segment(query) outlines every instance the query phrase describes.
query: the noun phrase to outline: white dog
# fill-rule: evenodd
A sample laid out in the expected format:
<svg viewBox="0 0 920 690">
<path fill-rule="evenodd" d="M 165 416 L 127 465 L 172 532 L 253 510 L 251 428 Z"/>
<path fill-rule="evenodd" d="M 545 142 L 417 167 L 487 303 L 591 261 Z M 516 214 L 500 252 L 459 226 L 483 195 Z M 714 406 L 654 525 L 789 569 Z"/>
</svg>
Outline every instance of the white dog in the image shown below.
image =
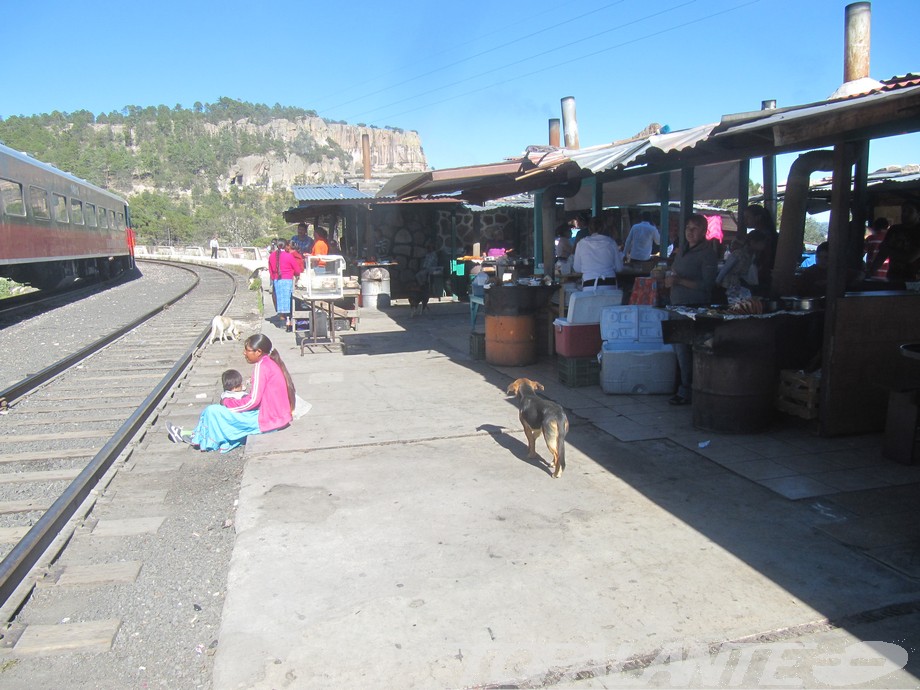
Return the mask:
<svg viewBox="0 0 920 690">
<path fill-rule="evenodd" d="M 221 342 L 225 342 L 225 337 L 229 337 L 232 340 L 239 340 L 240 336 L 240 324 L 228 317 L 219 315 L 213 318 L 211 332 L 209 338 L 209 343 L 213 342 L 215 339 L 219 338 Z"/>
</svg>

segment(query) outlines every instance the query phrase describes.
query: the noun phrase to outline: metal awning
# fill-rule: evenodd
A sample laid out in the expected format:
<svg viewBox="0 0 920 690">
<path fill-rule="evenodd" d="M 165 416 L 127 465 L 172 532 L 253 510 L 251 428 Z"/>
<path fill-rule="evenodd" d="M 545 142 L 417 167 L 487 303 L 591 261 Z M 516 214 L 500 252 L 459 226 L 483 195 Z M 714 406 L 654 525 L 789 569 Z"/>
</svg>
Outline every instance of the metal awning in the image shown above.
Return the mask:
<svg viewBox="0 0 920 690">
<path fill-rule="evenodd" d="M 333 185 L 295 185 L 291 188 L 297 202 L 336 201 L 365 201 L 369 199 L 373 199 L 373 195 L 366 193 L 353 186 L 331 184 Z"/>
</svg>

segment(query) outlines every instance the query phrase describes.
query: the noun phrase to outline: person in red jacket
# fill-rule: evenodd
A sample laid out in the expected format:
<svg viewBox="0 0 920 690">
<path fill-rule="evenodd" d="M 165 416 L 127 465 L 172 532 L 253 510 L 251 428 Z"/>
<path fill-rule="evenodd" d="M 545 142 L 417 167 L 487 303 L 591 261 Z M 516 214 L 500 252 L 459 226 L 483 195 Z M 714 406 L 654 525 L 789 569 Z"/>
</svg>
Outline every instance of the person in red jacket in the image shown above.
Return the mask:
<svg viewBox="0 0 920 690">
<path fill-rule="evenodd" d="M 269 254 L 268 261 L 269 275 L 272 281 L 273 293 L 276 312 L 284 318 L 286 327 L 291 329 L 291 304 L 294 279 L 302 270 L 302 264 L 299 264 L 295 256 L 288 251 L 288 242 L 283 239 L 277 239 L 275 243 L 275 249 Z"/>
</svg>

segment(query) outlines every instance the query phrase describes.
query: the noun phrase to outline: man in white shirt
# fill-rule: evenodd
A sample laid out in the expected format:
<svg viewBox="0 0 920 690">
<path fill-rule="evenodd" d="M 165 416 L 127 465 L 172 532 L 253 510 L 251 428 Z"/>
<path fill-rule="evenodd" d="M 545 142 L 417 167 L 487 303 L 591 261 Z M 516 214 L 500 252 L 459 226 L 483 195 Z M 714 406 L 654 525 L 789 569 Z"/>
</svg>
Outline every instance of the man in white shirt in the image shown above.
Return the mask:
<svg viewBox="0 0 920 690">
<path fill-rule="evenodd" d="M 623 270 L 623 256 L 616 242 L 610 237 L 600 233 L 602 226 L 601 220 L 595 217 L 590 219 L 589 224 L 590 234 L 578 242 L 575 248 L 573 268 L 575 272 L 582 274 L 582 283 L 584 288 L 603 286 L 616 286 L 616 273 Z"/>
<path fill-rule="evenodd" d="M 632 226 L 628 234 L 625 244 L 625 254 L 627 260 L 648 261 L 651 256 L 653 245 L 661 242 L 659 230 L 651 222 L 651 213 L 642 211 L 640 222 Z"/>
</svg>

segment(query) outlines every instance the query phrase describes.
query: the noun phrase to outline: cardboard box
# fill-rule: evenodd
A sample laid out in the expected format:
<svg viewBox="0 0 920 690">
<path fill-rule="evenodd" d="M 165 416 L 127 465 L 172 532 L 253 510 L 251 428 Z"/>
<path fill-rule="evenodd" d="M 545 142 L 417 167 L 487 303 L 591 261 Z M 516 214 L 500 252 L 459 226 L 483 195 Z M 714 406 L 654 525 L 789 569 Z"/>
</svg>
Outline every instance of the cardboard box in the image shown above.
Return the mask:
<svg viewBox="0 0 920 690">
<path fill-rule="evenodd" d="M 601 355 L 601 366 L 600 385 L 605 394 L 672 394 L 675 390 L 677 379 L 677 363 L 676 356 L 670 345 L 660 345 L 658 350 L 649 350 L 627 351 L 616 349 L 609 349 L 605 343 Z"/>
<path fill-rule="evenodd" d="M 596 357 L 602 346 L 599 323 L 587 324 L 573 324 L 564 319 L 557 319 L 553 322 L 555 335 L 555 349 L 557 354 L 570 358 L 583 357 Z"/>
</svg>

